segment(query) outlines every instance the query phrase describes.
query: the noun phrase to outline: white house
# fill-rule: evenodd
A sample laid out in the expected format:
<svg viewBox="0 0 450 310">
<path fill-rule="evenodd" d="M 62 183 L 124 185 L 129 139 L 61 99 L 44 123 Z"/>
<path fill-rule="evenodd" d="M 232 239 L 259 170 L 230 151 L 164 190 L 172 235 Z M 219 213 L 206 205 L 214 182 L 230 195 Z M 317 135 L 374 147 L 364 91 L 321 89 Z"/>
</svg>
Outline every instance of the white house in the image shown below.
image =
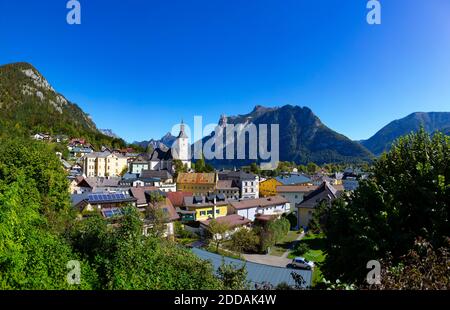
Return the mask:
<svg viewBox="0 0 450 310">
<path fill-rule="evenodd" d="M 269 215 L 280 215 L 285 213 L 289 213 L 291 210 L 289 201 L 287 199 L 280 196 L 272 196 L 270 197 L 254 199 L 247 199 L 240 201 L 235 202 L 231 202 L 231 207 L 233 212 L 250 220 L 254 222 L 256 214 Z"/>
<path fill-rule="evenodd" d="M 299 203 L 303 201 L 305 195 L 314 190 L 317 189 L 317 186 L 301 185 L 284 185 L 280 186 L 277 186 L 276 190 L 277 190 L 278 195 L 279 195 L 288 200 L 292 206 L 294 206 Z"/>
</svg>

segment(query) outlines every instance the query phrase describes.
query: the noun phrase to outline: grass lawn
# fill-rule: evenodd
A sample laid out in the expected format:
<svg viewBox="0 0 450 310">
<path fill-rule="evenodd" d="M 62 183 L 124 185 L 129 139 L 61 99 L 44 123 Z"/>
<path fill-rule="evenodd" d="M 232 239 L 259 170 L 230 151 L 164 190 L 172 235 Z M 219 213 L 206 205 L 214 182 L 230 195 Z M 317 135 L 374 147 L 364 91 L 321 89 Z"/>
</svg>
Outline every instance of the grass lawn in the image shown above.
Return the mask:
<svg viewBox="0 0 450 310">
<path fill-rule="evenodd" d="M 283 240 L 278 243 L 272 247 L 271 246 L 270 253 L 268 254 L 275 256 L 282 256 L 290 247 L 292 243 L 292 242 L 296 240 L 300 234 L 300 231 L 289 231 L 287 235 L 283 238 Z"/>
<path fill-rule="evenodd" d="M 325 255 L 323 251 L 325 244 L 325 240 L 322 234 L 312 234 L 304 237 L 299 243 L 304 243 L 308 245 L 309 249 L 306 253 L 300 254 L 293 251 L 288 255 L 288 258 L 293 258 L 297 256 L 301 256 L 310 261 L 314 262 L 315 264 L 313 275 L 312 283 L 313 287 L 316 283 L 321 282 L 323 277 L 320 268 L 320 263 L 324 261 Z"/>
<path fill-rule="evenodd" d="M 206 250 L 212 253 L 218 254 L 224 256 L 237 259 L 242 259 L 241 254 L 228 249 L 222 247 L 223 245 L 218 248 L 218 251 L 215 250 L 217 250 L 216 245 L 215 245 L 211 243 L 209 245 L 204 248 Z"/>
</svg>

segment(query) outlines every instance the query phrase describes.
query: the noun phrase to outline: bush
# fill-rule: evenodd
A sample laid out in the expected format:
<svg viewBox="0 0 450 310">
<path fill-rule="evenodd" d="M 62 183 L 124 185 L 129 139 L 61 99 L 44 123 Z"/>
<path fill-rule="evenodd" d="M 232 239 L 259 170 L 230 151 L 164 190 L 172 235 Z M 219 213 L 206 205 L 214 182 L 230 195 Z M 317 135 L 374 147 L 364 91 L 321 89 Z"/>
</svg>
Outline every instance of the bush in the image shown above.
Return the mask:
<svg viewBox="0 0 450 310">
<path fill-rule="evenodd" d="M 189 231 L 184 228 L 182 223 L 178 221 L 176 221 L 174 226 L 175 234 L 177 238 L 183 239 L 192 238 L 190 239 L 198 238 L 198 236 L 194 233 Z"/>
<path fill-rule="evenodd" d="M 295 255 L 302 255 L 309 251 L 310 249 L 308 245 L 306 243 L 300 242 L 295 246 L 294 251 Z"/>
<path fill-rule="evenodd" d="M 263 253 L 267 253 L 269 248 L 282 240 L 290 230 L 290 224 L 288 220 L 284 217 L 273 221 L 269 223 L 265 226 L 259 226 L 255 228 L 255 230 L 259 236 L 260 242 L 259 246 L 259 250 Z"/>
<path fill-rule="evenodd" d="M 260 241 L 259 237 L 255 231 L 246 228 L 242 228 L 237 231 L 231 236 L 231 245 L 234 250 L 240 252 L 253 252 L 257 251 Z"/>
<path fill-rule="evenodd" d="M 290 228 L 293 229 L 296 227 L 297 227 L 297 217 L 295 213 L 293 212 L 292 212 L 285 216 L 285 218 L 289 221 L 290 225 Z"/>
</svg>

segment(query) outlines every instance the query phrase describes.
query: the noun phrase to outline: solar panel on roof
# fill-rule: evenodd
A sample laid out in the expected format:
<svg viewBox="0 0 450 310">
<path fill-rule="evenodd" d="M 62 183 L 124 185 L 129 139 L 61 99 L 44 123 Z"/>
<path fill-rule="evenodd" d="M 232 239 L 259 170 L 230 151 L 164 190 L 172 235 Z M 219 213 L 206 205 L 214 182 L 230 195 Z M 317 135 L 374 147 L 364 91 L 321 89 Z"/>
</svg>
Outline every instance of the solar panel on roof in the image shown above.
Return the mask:
<svg viewBox="0 0 450 310">
<path fill-rule="evenodd" d="M 103 213 L 105 217 L 109 218 L 113 216 L 113 212 L 110 210 L 107 210 L 103 211 Z"/>
</svg>

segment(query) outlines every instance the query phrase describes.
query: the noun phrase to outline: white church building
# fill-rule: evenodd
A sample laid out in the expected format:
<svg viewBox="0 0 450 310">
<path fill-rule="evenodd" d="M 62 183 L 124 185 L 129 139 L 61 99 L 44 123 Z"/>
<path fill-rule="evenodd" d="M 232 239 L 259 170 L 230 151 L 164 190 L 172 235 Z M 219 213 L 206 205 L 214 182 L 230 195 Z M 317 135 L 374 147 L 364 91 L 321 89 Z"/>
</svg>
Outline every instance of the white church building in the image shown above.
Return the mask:
<svg viewBox="0 0 450 310">
<path fill-rule="evenodd" d="M 182 122 L 180 125 L 180 131 L 176 139 L 173 143 L 171 148 L 163 146 L 158 147 L 152 152 L 148 161 L 150 170 L 167 170 L 173 172 L 174 168 L 173 161 L 175 160 L 179 160 L 190 169 L 191 167 L 191 156 L 189 138 L 185 131 L 185 124 Z"/>
</svg>

